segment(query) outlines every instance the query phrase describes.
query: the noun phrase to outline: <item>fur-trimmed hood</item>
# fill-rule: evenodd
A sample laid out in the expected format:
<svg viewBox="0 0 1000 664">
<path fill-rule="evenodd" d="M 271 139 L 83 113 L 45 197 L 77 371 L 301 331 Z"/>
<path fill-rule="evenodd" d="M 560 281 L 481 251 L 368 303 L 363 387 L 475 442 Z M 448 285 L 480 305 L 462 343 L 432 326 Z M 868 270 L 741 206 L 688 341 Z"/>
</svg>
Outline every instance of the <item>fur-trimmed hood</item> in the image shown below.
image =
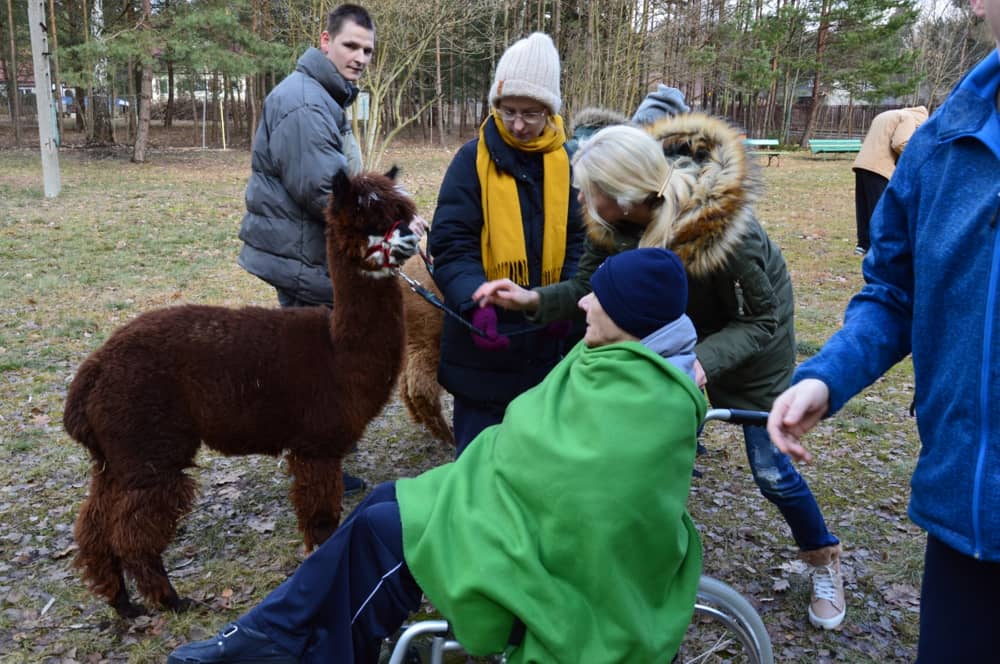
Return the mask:
<svg viewBox="0 0 1000 664">
<path fill-rule="evenodd" d="M 704 276 L 720 269 L 737 246 L 754 214 L 754 206 L 762 192 L 762 182 L 758 167 L 747 157 L 740 134 L 725 121 L 702 113 L 688 113 L 662 119 L 645 129 L 662 144 L 665 154 L 677 171 L 688 174 L 690 184 L 687 197 L 683 197 L 668 245 L 681 259 L 692 277 Z M 613 232 L 588 218 L 588 233 L 591 241 L 598 246 L 610 249 Z"/>
<path fill-rule="evenodd" d="M 572 124 L 570 133 L 574 134 L 579 130 L 585 128 L 592 129 L 595 131 L 612 125 L 625 124 L 628 120 L 622 113 L 601 107 L 585 107 L 573 116 Z"/>
</svg>

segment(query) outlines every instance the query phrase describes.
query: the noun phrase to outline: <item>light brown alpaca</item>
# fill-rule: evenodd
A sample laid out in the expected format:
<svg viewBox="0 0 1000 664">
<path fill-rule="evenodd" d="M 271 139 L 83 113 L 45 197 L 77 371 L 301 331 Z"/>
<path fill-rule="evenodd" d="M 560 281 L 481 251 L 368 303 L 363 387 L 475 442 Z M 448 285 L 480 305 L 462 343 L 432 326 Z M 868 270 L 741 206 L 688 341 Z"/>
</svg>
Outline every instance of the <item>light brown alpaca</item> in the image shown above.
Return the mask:
<svg viewBox="0 0 1000 664">
<path fill-rule="evenodd" d="M 399 387 L 400 396 L 412 419 L 418 424 L 425 426 L 435 438 L 454 446 L 454 437 L 452 427 L 443 413 L 442 403 L 443 389 L 437 381 L 437 375 L 443 319 L 443 313 L 418 294 L 407 288 L 404 293 L 404 310 L 406 325 L 406 341 L 403 367 L 400 378 Z M 433 281 L 421 256 L 417 255 L 407 260 L 402 269 L 404 273 L 418 281 L 443 301 L 443 297 Z"/>
<path fill-rule="evenodd" d="M 390 397 L 402 360 L 404 329 L 400 283 L 392 270 L 416 251 L 417 241 L 406 225 L 416 212 L 411 200 L 394 187 L 395 168 L 388 175 L 335 176 L 327 217 L 327 252 L 336 306 L 289 309 L 182 306 L 147 312 L 121 328 L 83 362 L 70 387 L 63 418 L 67 432 L 87 448 L 92 458 L 90 490 L 75 524 L 76 563 L 94 593 L 104 598 L 120 615 L 131 618 L 143 610 L 130 602 L 124 576 L 132 576 L 141 595 L 151 603 L 180 611 L 190 603 L 177 595 L 164 569 L 161 555 L 175 534 L 179 520 L 191 510 L 196 484 L 186 473 L 202 443 L 226 455 L 286 453 L 292 481 L 290 492 L 307 551 L 324 541 L 339 524 L 343 491 L 340 464 Z"/>
</svg>

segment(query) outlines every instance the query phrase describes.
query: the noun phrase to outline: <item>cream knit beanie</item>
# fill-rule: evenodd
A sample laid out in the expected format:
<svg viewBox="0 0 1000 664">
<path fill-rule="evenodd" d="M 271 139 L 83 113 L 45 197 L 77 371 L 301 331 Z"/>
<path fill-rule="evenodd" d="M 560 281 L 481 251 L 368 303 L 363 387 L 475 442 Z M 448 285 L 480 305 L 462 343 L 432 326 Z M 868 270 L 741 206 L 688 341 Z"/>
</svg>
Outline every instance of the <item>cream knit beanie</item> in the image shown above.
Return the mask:
<svg viewBox="0 0 1000 664">
<path fill-rule="evenodd" d="M 507 49 L 498 62 L 489 95 L 489 102 L 493 107 L 501 97 L 521 96 L 534 99 L 542 103 L 554 114 L 559 114 L 561 106 L 560 81 L 560 63 L 558 54 L 550 37 L 543 33 L 537 32 L 516 42 Z"/>
</svg>

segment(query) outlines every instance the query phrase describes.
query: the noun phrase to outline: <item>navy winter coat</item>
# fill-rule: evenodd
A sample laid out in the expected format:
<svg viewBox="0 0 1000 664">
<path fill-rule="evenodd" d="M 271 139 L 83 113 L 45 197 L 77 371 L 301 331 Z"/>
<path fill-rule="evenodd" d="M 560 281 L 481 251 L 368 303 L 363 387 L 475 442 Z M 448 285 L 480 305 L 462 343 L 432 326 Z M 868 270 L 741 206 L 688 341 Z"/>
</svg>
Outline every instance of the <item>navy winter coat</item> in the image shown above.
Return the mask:
<svg viewBox="0 0 1000 664">
<path fill-rule="evenodd" d="M 523 313 L 498 309 L 500 333 L 510 336 L 511 344 L 507 350 L 490 352 L 475 348 L 468 329 L 446 316 L 442 337 L 438 379 L 444 389 L 467 400 L 505 404 L 522 392 L 538 383 L 561 358 L 564 342 L 539 329 L 525 333 L 528 329 L 540 327 L 527 321 Z M 429 248 L 434 258 L 434 279 L 449 306 L 468 316 L 475 305 L 470 298 L 476 288 L 486 281 L 481 252 L 481 234 L 483 223 L 480 185 L 475 163 L 479 139 L 474 139 L 460 148 L 450 165 L 442 183 L 429 237 Z M 543 174 L 542 155 L 519 151 L 505 144 L 491 117 L 485 129 L 486 144 L 498 167 L 516 178 L 529 266 L 530 287 L 541 285 L 541 274 L 543 226 L 542 183 Z M 572 189 L 570 197 L 566 250 L 561 277 L 564 281 L 574 275 L 582 250 L 584 233 L 576 191 Z"/>
</svg>

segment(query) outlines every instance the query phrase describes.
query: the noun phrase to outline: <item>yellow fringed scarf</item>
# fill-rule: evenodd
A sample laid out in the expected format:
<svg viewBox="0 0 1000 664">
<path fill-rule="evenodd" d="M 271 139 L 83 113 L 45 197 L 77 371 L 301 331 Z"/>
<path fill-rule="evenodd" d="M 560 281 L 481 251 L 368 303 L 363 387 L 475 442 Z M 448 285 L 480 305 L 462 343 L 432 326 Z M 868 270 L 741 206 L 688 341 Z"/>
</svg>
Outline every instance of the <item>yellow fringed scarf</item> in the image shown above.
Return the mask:
<svg viewBox="0 0 1000 664">
<path fill-rule="evenodd" d="M 491 158 L 487 148 L 484 129 L 488 119 L 480 127 L 476 161 L 476 168 L 481 188 L 483 219 L 481 242 L 482 260 L 487 280 L 507 278 L 524 287 L 529 287 L 529 269 L 516 180 L 510 174 L 500 171 Z M 543 152 L 543 198 L 544 220 L 541 285 L 559 282 L 565 255 L 570 189 L 570 165 L 568 156 L 563 147 L 566 139 L 562 118 L 555 114 L 540 137 L 527 142 L 519 142 L 508 132 L 499 118 L 495 118 L 495 123 L 503 140 L 515 149 L 530 153 Z"/>
</svg>

